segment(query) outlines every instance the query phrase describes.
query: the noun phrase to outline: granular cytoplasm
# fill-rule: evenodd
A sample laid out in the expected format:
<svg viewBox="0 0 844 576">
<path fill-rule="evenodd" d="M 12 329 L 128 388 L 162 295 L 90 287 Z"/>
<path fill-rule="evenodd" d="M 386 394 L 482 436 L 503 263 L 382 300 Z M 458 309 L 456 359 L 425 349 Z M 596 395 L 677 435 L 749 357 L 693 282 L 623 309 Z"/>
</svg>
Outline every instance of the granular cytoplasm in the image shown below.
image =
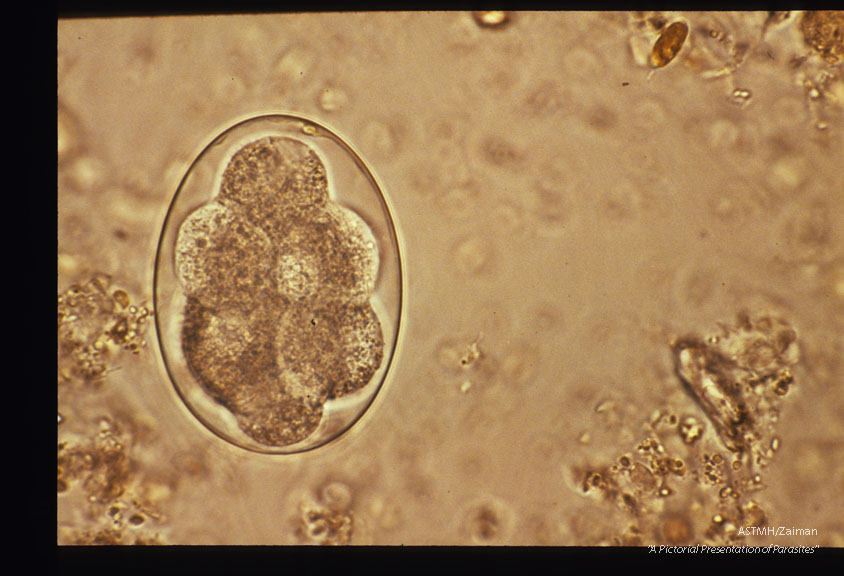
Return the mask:
<svg viewBox="0 0 844 576">
<path fill-rule="evenodd" d="M 348 430 L 371 404 L 387 372 L 396 343 L 401 306 L 401 266 L 395 225 L 386 199 L 366 163 L 342 138 L 315 122 L 295 116 L 269 115 L 246 120 L 221 133 L 197 158 L 182 181 L 168 213 L 158 250 L 155 289 L 159 336 L 164 363 L 177 392 L 192 414 L 217 435 L 240 447 L 266 453 L 289 453 L 316 448 Z"/>
</svg>

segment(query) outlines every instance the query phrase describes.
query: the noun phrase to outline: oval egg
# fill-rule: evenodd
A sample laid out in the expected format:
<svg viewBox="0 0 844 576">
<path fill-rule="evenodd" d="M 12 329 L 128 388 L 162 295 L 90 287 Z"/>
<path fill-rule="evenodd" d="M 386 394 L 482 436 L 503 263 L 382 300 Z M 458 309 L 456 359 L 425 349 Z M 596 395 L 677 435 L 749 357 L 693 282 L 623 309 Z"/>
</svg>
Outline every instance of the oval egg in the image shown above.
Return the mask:
<svg viewBox="0 0 844 576">
<path fill-rule="evenodd" d="M 155 319 L 162 359 L 176 394 L 199 423 L 230 444 L 252 451 L 273 454 L 297 453 L 321 446 L 350 430 L 373 402 L 387 376 L 399 336 L 403 286 L 402 262 L 397 228 L 389 202 L 371 169 L 355 149 L 333 130 L 309 118 L 290 114 L 268 114 L 241 121 L 222 131 L 198 155 L 185 174 L 171 202 L 159 239 L 154 276 Z"/>
<path fill-rule="evenodd" d="M 688 25 L 682 21 L 675 21 L 664 30 L 654 44 L 651 55 L 651 65 L 655 68 L 661 68 L 673 61 L 682 48 L 687 38 L 689 31 Z"/>
</svg>

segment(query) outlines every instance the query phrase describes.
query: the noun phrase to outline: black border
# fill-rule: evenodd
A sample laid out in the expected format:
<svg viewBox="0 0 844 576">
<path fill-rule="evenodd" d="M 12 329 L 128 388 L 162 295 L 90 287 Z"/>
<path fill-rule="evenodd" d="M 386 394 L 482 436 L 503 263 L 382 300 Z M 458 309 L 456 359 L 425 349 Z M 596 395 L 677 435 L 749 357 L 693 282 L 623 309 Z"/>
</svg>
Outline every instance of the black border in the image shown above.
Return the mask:
<svg viewBox="0 0 844 576">
<path fill-rule="evenodd" d="M 36 409 L 38 425 L 34 437 L 36 446 L 26 446 L 29 468 L 35 471 L 34 498 L 28 499 L 24 517 L 37 536 L 46 528 L 45 545 L 56 545 L 56 574 L 71 574 L 84 570 L 86 574 L 125 572 L 200 574 L 221 573 L 238 575 L 263 566 L 283 573 L 302 568 L 309 571 L 349 570 L 356 567 L 371 569 L 383 566 L 388 570 L 461 568 L 464 561 L 475 571 L 490 565 L 501 569 L 526 568 L 525 561 L 540 562 L 553 574 L 563 574 L 573 568 L 572 562 L 582 560 L 592 569 L 602 562 L 643 560 L 658 566 L 668 562 L 724 560 L 732 567 L 752 566 L 757 571 L 765 560 L 775 560 L 780 568 L 797 561 L 797 566 L 816 567 L 818 561 L 844 558 L 844 548 L 817 548 L 813 554 L 724 554 L 704 556 L 650 554 L 647 547 L 536 547 L 432 547 L 426 546 L 313 548 L 307 547 L 152 546 L 146 547 L 57 546 L 52 527 L 56 511 L 54 501 L 45 498 L 49 476 L 43 454 L 52 451 L 52 413 Z M 170 15 L 224 14 L 386 10 L 384 5 L 351 5 L 328 1 L 261 3 L 187 3 L 125 2 L 118 5 L 94 0 L 59 0 L 55 18 L 103 18 Z M 39 98 L 52 94 L 55 78 L 41 73 L 56 66 L 56 21 L 39 8 L 31 4 L 24 9 L 30 27 L 23 45 L 29 65 L 24 76 L 34 98 L 30 98 L 28 119 L 54 127 Z M 39 138 L 41 125 L 26 131 L 30 177 L 27 212 L 31 231 L 42 231 L 28 247 L 30 263 L 53 259 L 53 245 L 45 256 L 40 255 L 42 244 L 52 244 L 53 235 L 43 233 L 45 204 L 55 200 L 58 219 L 57 196 L 45 192 L 56 188 L 56 174 L 40 160 L 55 153 L 52 138 Z M 827 7 L 804 2 L 783 6 L 778 2 L 764 4 L 740 2 L 719 7 L 680 2 L 673 5 L 647 2 L 643 5 L 627 6 L 599 3 L 538 7 L 527 4 L 526 8 L 599 10 L 638 9 L 695 10 L 746 10 L 801 9 Z M 53 279 L 43 282 L 36 276 L 36 282 L 22 286 L 32 292 L 36 313 L 29 328 L 37 330 L 54 315 L 43 302 L 56 296 L 51 291 Z M 22 379 L 32 406 L 43 405 L 43 391 L 39 377 Z M 26 353 L 33 356 L 32 365 L 46 367 L 37 349 Z M 27 555 L 26 563 L 43 561 L 38 553 Z M 456 9 L 456 5 L 440 6 L 429 3 L 427 9 Z M 398 6 L 390 9 L 411 10 L 414 6 Z M 40 330 L 36 335 L 35 342 L 44 341 Z M 48 149 L 42 155 L 37 152 L 40 145 Z M 42 542 L 36 535 L 36 547 Z"/>
</svg>

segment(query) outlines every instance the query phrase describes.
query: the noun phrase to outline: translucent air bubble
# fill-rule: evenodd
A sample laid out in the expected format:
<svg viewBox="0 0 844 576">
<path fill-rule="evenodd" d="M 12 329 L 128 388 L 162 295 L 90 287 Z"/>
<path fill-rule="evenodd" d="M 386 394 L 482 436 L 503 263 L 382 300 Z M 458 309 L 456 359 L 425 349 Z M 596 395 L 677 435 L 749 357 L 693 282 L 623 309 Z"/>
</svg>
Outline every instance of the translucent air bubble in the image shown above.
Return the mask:
<svg viewBox="0 0 844 576">
<path fill-rule="evenodd" d="M 370 406 L 388 373 L 399 334 L 403 284 L 398 236 L 389 203 L 365 160 L 341 137 L 316 121 L 293 115 L 275 114 L 255 117 L 233 125 L 214 137 L 190 166 L 174 196 L 160 236 L 154 281 L 155 319 L 164 365 L 179 397 L 198 420 L 222 439 L 242 448 L 262 453 L 287 454 L 317 448 L 350 429 Z"/>
</svg>

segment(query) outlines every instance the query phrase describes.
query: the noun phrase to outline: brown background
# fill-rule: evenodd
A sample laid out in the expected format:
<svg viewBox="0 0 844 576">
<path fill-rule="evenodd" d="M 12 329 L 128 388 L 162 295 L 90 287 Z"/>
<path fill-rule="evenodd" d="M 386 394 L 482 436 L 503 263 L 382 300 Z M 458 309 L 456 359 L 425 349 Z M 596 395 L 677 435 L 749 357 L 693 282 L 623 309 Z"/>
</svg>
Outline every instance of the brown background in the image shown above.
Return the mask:
<svg viewBox="0 0 844 576">
<path fill-rule="evenodd" d="M 616 544 L 632 523 L 641 529 L 644 544 L 666 541 L 666 519 L 680 514 L 692 529 L 683 544 L 705 541 L 698 518 L 710 514 L 718 495 L 678 478 L 673 499 L 635 515 L 577 492 L 576 470 L 613 459 L 646 436 L 647 417 L 660 408 L 703 416 L 672 374 L 671 336 L 711 333 L 741 310 L 776 312 L 796 327 L 803 359 L 795 368 L 795 389 L 784 399 L 777 431 L 783 446 L 764 474 L 766 489 L 754 495 L 773 526 L 816 528 L 817 536 L 749 538 L 745 543 L 844 546 L 844 484 L 844 200 L 841 67 L 824 62 L 801 40 L 798 14 L 763 33 L 766 13 L 666 14 L 690 22 L 690 36 L 674 63 L 653 72 L 636 57 L 658 34 L 627 13 L 517 13 L 501 29 L 480 27 L 469 13 L 309 14 L 61 20 L 58 24 L 58 292 L 103 272 L 140 303 L 151 303 L 155 249 L 170 200 L 192 159 L 218 132 L 242 118 L 279 110 L 317 117 L 349 140 L 371 164 L 393 206 L 403 247 L 406 281 L 404 324 L 394 365 L 374 405 L 346 436 L 315 451 L 293 456 L 258 456 L 227 445 L 204 429 L 179 402 L 164 372 L 152 326 L 141 354 L 113 353 L 110 372 L 96 385 L 59 381 L 60 441 L 83 443 L 95 433 L 100 415 L 122 422 L 130 466 L 122 501 L 145 500 L 149 520 L 117 530 L 124 542 L 143 534 L 173 544 L 302 544 L 300 502 L 317 497 L 325 482 L 342 482 L 351 494 L 352 544 Z M 107 509 L 78 484 L 58 496 L 58 542 L 69 543 L 112 526 Z M 729 46 L 743 43 L 749 48 L 734 71 Z M 478 529 L 478 507 L 492 510 L 491 530 Z M 466 368 L 459 361 L 475 341 L 481 356 Z M 713 43 L 705 31 L 718 26 L 733 43 Z"/>
</svg>

